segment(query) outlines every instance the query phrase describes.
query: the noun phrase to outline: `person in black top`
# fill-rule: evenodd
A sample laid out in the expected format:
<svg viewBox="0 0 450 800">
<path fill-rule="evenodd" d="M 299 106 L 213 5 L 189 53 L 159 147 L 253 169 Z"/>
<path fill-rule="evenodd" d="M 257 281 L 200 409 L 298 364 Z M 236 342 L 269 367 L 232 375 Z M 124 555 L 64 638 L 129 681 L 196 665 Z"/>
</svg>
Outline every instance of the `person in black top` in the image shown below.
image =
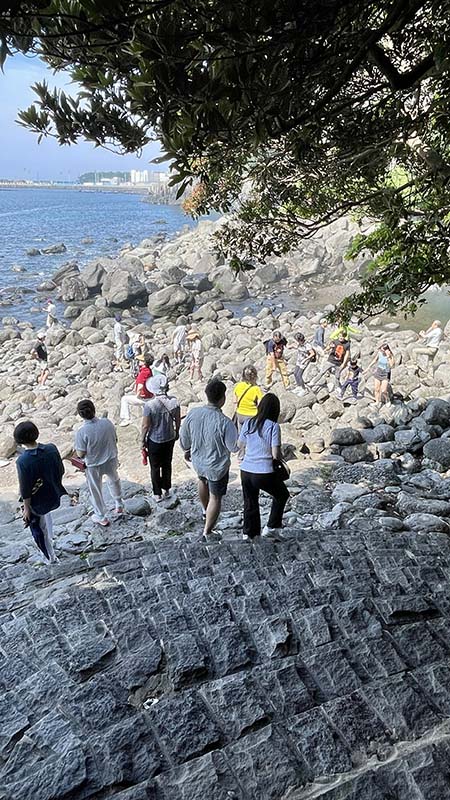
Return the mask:
<svg viewBox="0 0 450 800">
<path fill-rule="evenodd" d="M 51 511 L 59 508 L 62 495 L 68 494 L 62 483 L 62 478 L 64 474 L 64 467 L 58 450 L 54 444 L 38 444 L 39 431 L 36 425 L 30 421 L 23 421 L 16 426 L 13 433 L 15 442 L 23 447 L 23 451 L 18 457 L 16 462 L 21 498 L 23 502 L 23 518 L 25 526 L 29 526 L 34 540 L 48 562 L 52 563 L 57 560 L 53 547 L 52 538 L 52 522 Z"/>
<path fill-rule="evenodd" d="M 48 363 L 48 353 L 45 344 L 45 333 L 38 333 L 36 342 L 32 350 L 32 357 L 40 361 L 41 367 L 41 371 L 38 380 L 38 385 L 44 385 L 49 376 Z"/>
<path fill-rule="evenodd" d="M 347 388 L 350 387 L 352 391 L 352 398 L 354 403 L 357 399 L 359 382 L 362 375 L 362 370 L 356 358 L 351 358 L 348 364 L 345 374 L 343 383 L 340 392 L 341 399 L 343 399 Z"/>
</svg>

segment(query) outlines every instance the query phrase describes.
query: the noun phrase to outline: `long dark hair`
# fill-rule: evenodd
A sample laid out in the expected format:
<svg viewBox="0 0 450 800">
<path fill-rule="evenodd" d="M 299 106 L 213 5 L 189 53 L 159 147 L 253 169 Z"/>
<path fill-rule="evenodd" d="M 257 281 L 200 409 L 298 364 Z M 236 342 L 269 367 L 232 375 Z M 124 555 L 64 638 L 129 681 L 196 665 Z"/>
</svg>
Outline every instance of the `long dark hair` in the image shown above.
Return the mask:
<svg viewBox="0 0 450 800">
<path fill-rule="evenodd" d="M 253 432 L 257 431 L 260 437 L 265 420 L 269 420 L 273 422 L 277 422 L 280 414 L 280 402 L 278 397 L 272 393 L 267 393 L 261 400 L 258 406 L 257 413 L 251 420 L 249 424 L 249 432 Z"/>
</svg>

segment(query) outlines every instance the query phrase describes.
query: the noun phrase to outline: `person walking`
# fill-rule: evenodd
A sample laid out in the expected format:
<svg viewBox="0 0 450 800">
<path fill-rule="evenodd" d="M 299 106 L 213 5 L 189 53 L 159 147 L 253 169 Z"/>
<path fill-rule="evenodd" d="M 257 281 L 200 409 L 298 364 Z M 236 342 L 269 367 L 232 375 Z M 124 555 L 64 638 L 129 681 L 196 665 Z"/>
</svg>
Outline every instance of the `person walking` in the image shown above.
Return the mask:
<svg viewBox="0 0 450 800">
<path fill-rule="evenodd" d="M 258 377 L 256 368 L 252 365 L 245 367 L 242 374 L 242 379 L 238 382 L 234 388 L 233 397 L 235 405 L 235 413 L 233 416 L 238 432 L 239 433 L 244 422 L 255 416 L 260 401 L 264 395 L 263 391 L 257 384 Z M 244 451 L 240 448 L 238 454 L 238 460 L 242 459 Z"/>
<path fill-rule="evenodd" d="M 336 391 L 340 393 L 340 376 L 341 372 L 346 366 L 350 357 L 350 343 L 346 337 L 345 333 L 341 332 L 337 342 L 330 342 L 329 347 L 330 348 L 328 358 L 326 363 L 315 377 L 309 384 L 310 388 L 317 385 L 323 377 L 329 374 L 333 377 Z"/>
<path fill-rule="evenodd" d="M 38 444 L 39 431 L 36 425 L 30 421 L 25 421 L 18 424 L 14 429 L 13 436 L 16 444 L 24 448 L 24 452 L 17 458 L 16 465 L 23 508 L 22 516 L 26 527 L 30 527 L 32 535 L 45 560 L 50 563 L 58 561 L 54 550 L 52 538 L 53 528 L 51 512 L 59 508 L 62 496 L 68 493 L 62 484 L 62 480 L 65 470 L 58 450 L 54 444 Z"/>
<path fill-rule="evenodd" d="M 172 464 L 174 445 L 179 436 L 179 432 L 181 419 L 180 406 L 176 398 L 167 394 L 168 388 L 168 382 L 166 376 L 162 374 L 158 374 L 149 379 L 148 385 L 154 397 L 144 404 L 142 426 L 142 447 L 147 452 L 153 492 L 156 502 L 170 497 L 172 484 Z"/>
<path fill-rule="evenodd" d="M 186 317 L 182 316 L 177 319 L 175 328 L 172 334 L 171 341 L 174 359 L 176 364 L 181 364 L 183 361 L 187 346 L 187 327 L 188 321 Z"/>
<path fill-rule="evenodd" d="M 289 380 L 286 363 L 284 356 L 284 350 L 287 344 L 287 340 L 279 330 L 275 330 L 270 339 L 265 342 L 266 350 L 266 373 L 265 378 L 267 389 L 272 385 L 273 373 L 277 370 L 280 374 L 285 388 L 289 388 Z"/>
<path fill-rule="evenodd" d="M 276 536 L 282 525 L 283 514 L 290 492 L 274 467 L 274 460 L 281 459 L 281 430 L 278 421 L 280 413 L 280 402 L 277 396 L 268 392 L 261 401 L 258 407 L 257 414 L 243 425 L 240 435 L 240 442 L 245 448 L 244 458 L 240 465 L 244 505 L 243 539 L 253 539 L 261 535 L 261 523 L 259 501 L 260 490 L 272 496 L 272 504 L 268 521 L 262 532 L 263 536 Z"/>
<path fill-rule="evenodd" d="M 154 360 L 153 355 L 145 355 L 143 363 L 134 382 L 134 393 L 129 392 L 122 396 L 120 408 L 120 427 L 125 427 L 129 425 L 131 420 L 130 406 L 142 406 L 153 396 L 147 386 L 147 382 L 153 375 L 152 367 Z"/>
<path fill-rule="evenodd" d="M 47 302 L 47 306 L 43 310 L 47 313 L 46 323 L 46 327 L 49 328 L 57 324 L 56 310 L 56 306 L 52 299 L 48 297 Z"/>
<path fill-rule="evenodd" d="M 37 333 L 37 340 L 31 352 L 33 357 L 39 361 L 41 366 L 41 371 L 38 378 L 38 385 L 44 385 L 49 377 L 48 360 L 48 353 L 45 344 L 45 333 Z"/>
<path fill-rule="evenodd" d="M 125 352 L 126 334 L 122 322 L 122 318 L 119 313 L 114 316 L 115 321 L 113 328 L 116 366 L 121 370 L 123 362 L 125 358 Z"/>
<path fill-rule="evenodd" d="M 314 349 L 306 345 L 305 337 L 303 333 L 297 332 L 294 337 L 297 342 L 298 347 L 297 348 L 296 365 L 294 371 L 294 378 L 297 386 L 292 390 L 296 395 L 303 396 L 307 390 L 304 380 L 304 374 L 309 364 L 316 360 L 316 353 Z"/>
<path fill-rule="evenodd" d="M 187 339 L 189 346 L 191 355 L 190 376 L 191 381 L 194 381 L 196 372 L 199 381 L 203 379 L 202 367 L 204 358 L 204 354 L 203 345 L 198 330 L 190 330 L 187 335 Z"/>
<path fill-rule="evenodd" d="M 356 358 L 351 358 L 347 366 L 342 375 L 343 382 L 340 391 L 340 398 L 344 400 L 346 391 L 350 386 L 352 393 L 352 402 L 354 403 L 357 401 L 359 384 L 362 374 L 362 370 Z"/>
<path fill-rule="evenodd" d="M 324 317 L 320 321 L 318 326 L 315 331 L 312 343 L 312 347 L 320 356 L 324 355 L 325 351 L 325 333 L 328 326 L 328 322 Z"/>
<path fill-rule="evenodd" d="M 422 355 L 428 356 L 428 372 L 431 365 L 431 371 L 433 374 L 433 361 L 438 351 L 442 339 L 444 335 L 441 320 L 434 320 L 431 325 L 426 331 L 422 330 L 419 334 L 420 339 L 419 343 L 414 343 L 411 347 L 411 354 L 414 360 L 417 360 L 417 356 Z"/>
<path fill-rule="evenodd" d="M 86 465 L 86 480 L 94 512 L 91 520 L 105 527 L 110 524 L 104 499 L 102 486 L 103 476 L 107 478 L 109 490 L 115 503 L 115 514 L 122 514 L 124 509 L 121 492 L 121 484 L 118 472 L 118 456 L 116 432 L 113 424 L 109 419 L 96 417 L 95 406 L 91 400 L 86 399 L 79 402 L 77 406 L 77 413 L 85 421 L 75 434 L 75 448 L 78 456 L 84 460 Z"/>
<path fill-rule="evenodd" d="M 383 343 L 379 348 L 375 357 L 369 365 L 368 370 L 375 366 L 374 377 L 374 395 L 375 403 L 379 405 L 383 402 L 389 404 L 389 388 L 391 376 L 391 371 L 394 366 L 395 362 L 394 356 L 388 343 Z"/>
<path fill-rule="evenodd" d="M 202 537 L 205 541 L 217 540 L 221 537 L 213 530 L 220 513 L 222 498 L 226 493 L 229 479 L 230 453 L 237 451 L 237 430 L 232 420 L 223 414 L 222 410 L 226 397 L 226 386 L 221 380 L 214 380 L 207 384 L 205 391 L 208 403 L 204 406 L 190 410 L 180 430 L 180 444 L 185 453 L 185 458 L 190 461 L 198 477 L 198 487 L 199 497 L 205 513 L 205 522 Z"/>
</svg>

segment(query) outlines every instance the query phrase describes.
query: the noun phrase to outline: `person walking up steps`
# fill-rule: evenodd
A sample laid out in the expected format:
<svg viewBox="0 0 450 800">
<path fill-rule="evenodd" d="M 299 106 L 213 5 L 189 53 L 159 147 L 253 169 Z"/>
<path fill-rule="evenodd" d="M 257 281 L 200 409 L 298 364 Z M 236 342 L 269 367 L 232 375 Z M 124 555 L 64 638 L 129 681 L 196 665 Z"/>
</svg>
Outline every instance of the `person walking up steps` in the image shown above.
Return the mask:
<svg viewBox="0 0 450 800">
<path fill-rule="evenodd" d="M 148 384 L 154 397 L 145 404 L 143 412 L 142 431 L 142 446 L 148 454 L 153 493 L 157 503 L 170 496 L 172 483 L 172 464 L 174 445 L 179 435 L 181 417 L 180 412 L 180 406 L 176 398 L 167 394 L 168 384 L 166 376 L 159 374 L 149 379 Z"/>
<path fill-rule="evenodd" d="M 55 554 L 52 541 L 52 535 L 53 529 L 51 512 L 59 508 L 62 496 L 68 493 L 62 484 L 62 477 L 65 470 L 59 452 L 54 444 L 38 444 L 39 431 L 36 425 L 30 421 L 23 421 L 16 426 L 13 434 L 16 444 L 26 448 L 16 461 L 20 492 L 23 503 L 23 518 L 25 525 L 29 527 L 37 546 L 42 553 L 46 561 L 53 563 L 58 560 Z"/>
<path fill-rule="evenodd" d="M 280 401 L 276 395 L 268 393 L 260 402 L 256 416 L 244 424 L 241 431 L 239 444 L 245 445 L 245 456 L 240 465 L 244 505 L 243 538 L 253 539 L 261 535 L 261 524 L 259 502 L 260 491 L 264 491 L 272 497 L 272 505 L 268 521 L 262 532 L 263 536 L 276 536 L 278 531 L 282 526 L 282 520 L 285 506 L 289 497 L 289 492 L 285 484 L 274 468 L 273 460 L 281 458 L 281 430 L 278 421 L 280 413 Z"/>
<path fill-rule="evenodd" d="M 75 448 L 79 457 L 85 460 L 86 468 L 86 481 L 94 511 L 92 520 L 102 526 L 110 525 L 103 496 L 102 483 L 104 475 L 107 479 L 109 490 L 114 500 L 116 514 L 123 513 L 123 503 L 121 493 L 121 485 L 118 473 L 118 456 L 116 432 L 113 423 L 106 418 L 98 418 L 95 414 L 95 406 L 91 400 L 86 399 L 79 402 L 77 406 L 77 412 L 84 422 L 75 435 Z"/>
<path fill-rule="evenodd" d="M 217 540 L 221 537 L 213 531 L 221 510 L 222 497 L 226 494 L 229 479 L 230 453 L 237 451 L 237 431 L 233 421 L 223 414 L 221 410 L 225 402 L 226 394 L 226 386 L 221 380 L 213 380 L 206 387 L 205 392 L 208 402 L 206 406 L 190 410 L 180 430 L 180 444 L 185 453 L 185 458 L 191 462 L 198 477 L 198 487 L 199 497 L 205 513 L 205 522 L 202 538 L 206 541 Z"/>
<path fill-rule="evenodd" d="M 266 373 L 265 377 L 266 383 L 266 388 L 270 388 L 273 378 L 273 374 L 276 370 L 280 373 L 284 387 L 287 389 L 290 385 L 287 371 L 286 362 L 284 358 L 284 350 L 287 344 L 287 340 L 279 330 L 275 330 L 270 339 L 265 342 L 266 352 Z"/>
</svg>

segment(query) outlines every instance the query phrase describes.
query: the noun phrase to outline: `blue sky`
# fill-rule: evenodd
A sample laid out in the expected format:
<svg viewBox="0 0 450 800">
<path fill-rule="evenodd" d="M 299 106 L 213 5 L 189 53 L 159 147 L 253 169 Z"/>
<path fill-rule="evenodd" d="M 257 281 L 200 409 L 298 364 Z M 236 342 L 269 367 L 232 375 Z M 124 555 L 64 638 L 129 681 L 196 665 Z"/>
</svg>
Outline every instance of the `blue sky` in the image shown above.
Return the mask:
<svg viewBox="0 0 450 800">
<path fill-rule="evenodd" d="M 27 108 L 35 97 L 29 86 L 46 78 L 51 87 L 65 88 L 69 95 L 74 87 L 70 85 L 70 77 L 63 73 L 55 75 L 37 57 L 29 58 L 19 54 L 6 60 L 3 75 L 0 71 L 0 178 L 74 180 L 84 172 L 96 170 L 126 170 L 147 168 L 149 161 L 160 153 L 158 143 L 152 143 L 146 147 L 140 159 L 132 155 L 119 156 L 101 148 L 95 148 L 89 143 L 83 141 L 76 145 L 62 147 L 52 138 L 45 139 L 38 145 L 36 136 L 16 123 L 18 111 Z M 154 169 L 166 168 L 153 166 Z"/>
</svg>

